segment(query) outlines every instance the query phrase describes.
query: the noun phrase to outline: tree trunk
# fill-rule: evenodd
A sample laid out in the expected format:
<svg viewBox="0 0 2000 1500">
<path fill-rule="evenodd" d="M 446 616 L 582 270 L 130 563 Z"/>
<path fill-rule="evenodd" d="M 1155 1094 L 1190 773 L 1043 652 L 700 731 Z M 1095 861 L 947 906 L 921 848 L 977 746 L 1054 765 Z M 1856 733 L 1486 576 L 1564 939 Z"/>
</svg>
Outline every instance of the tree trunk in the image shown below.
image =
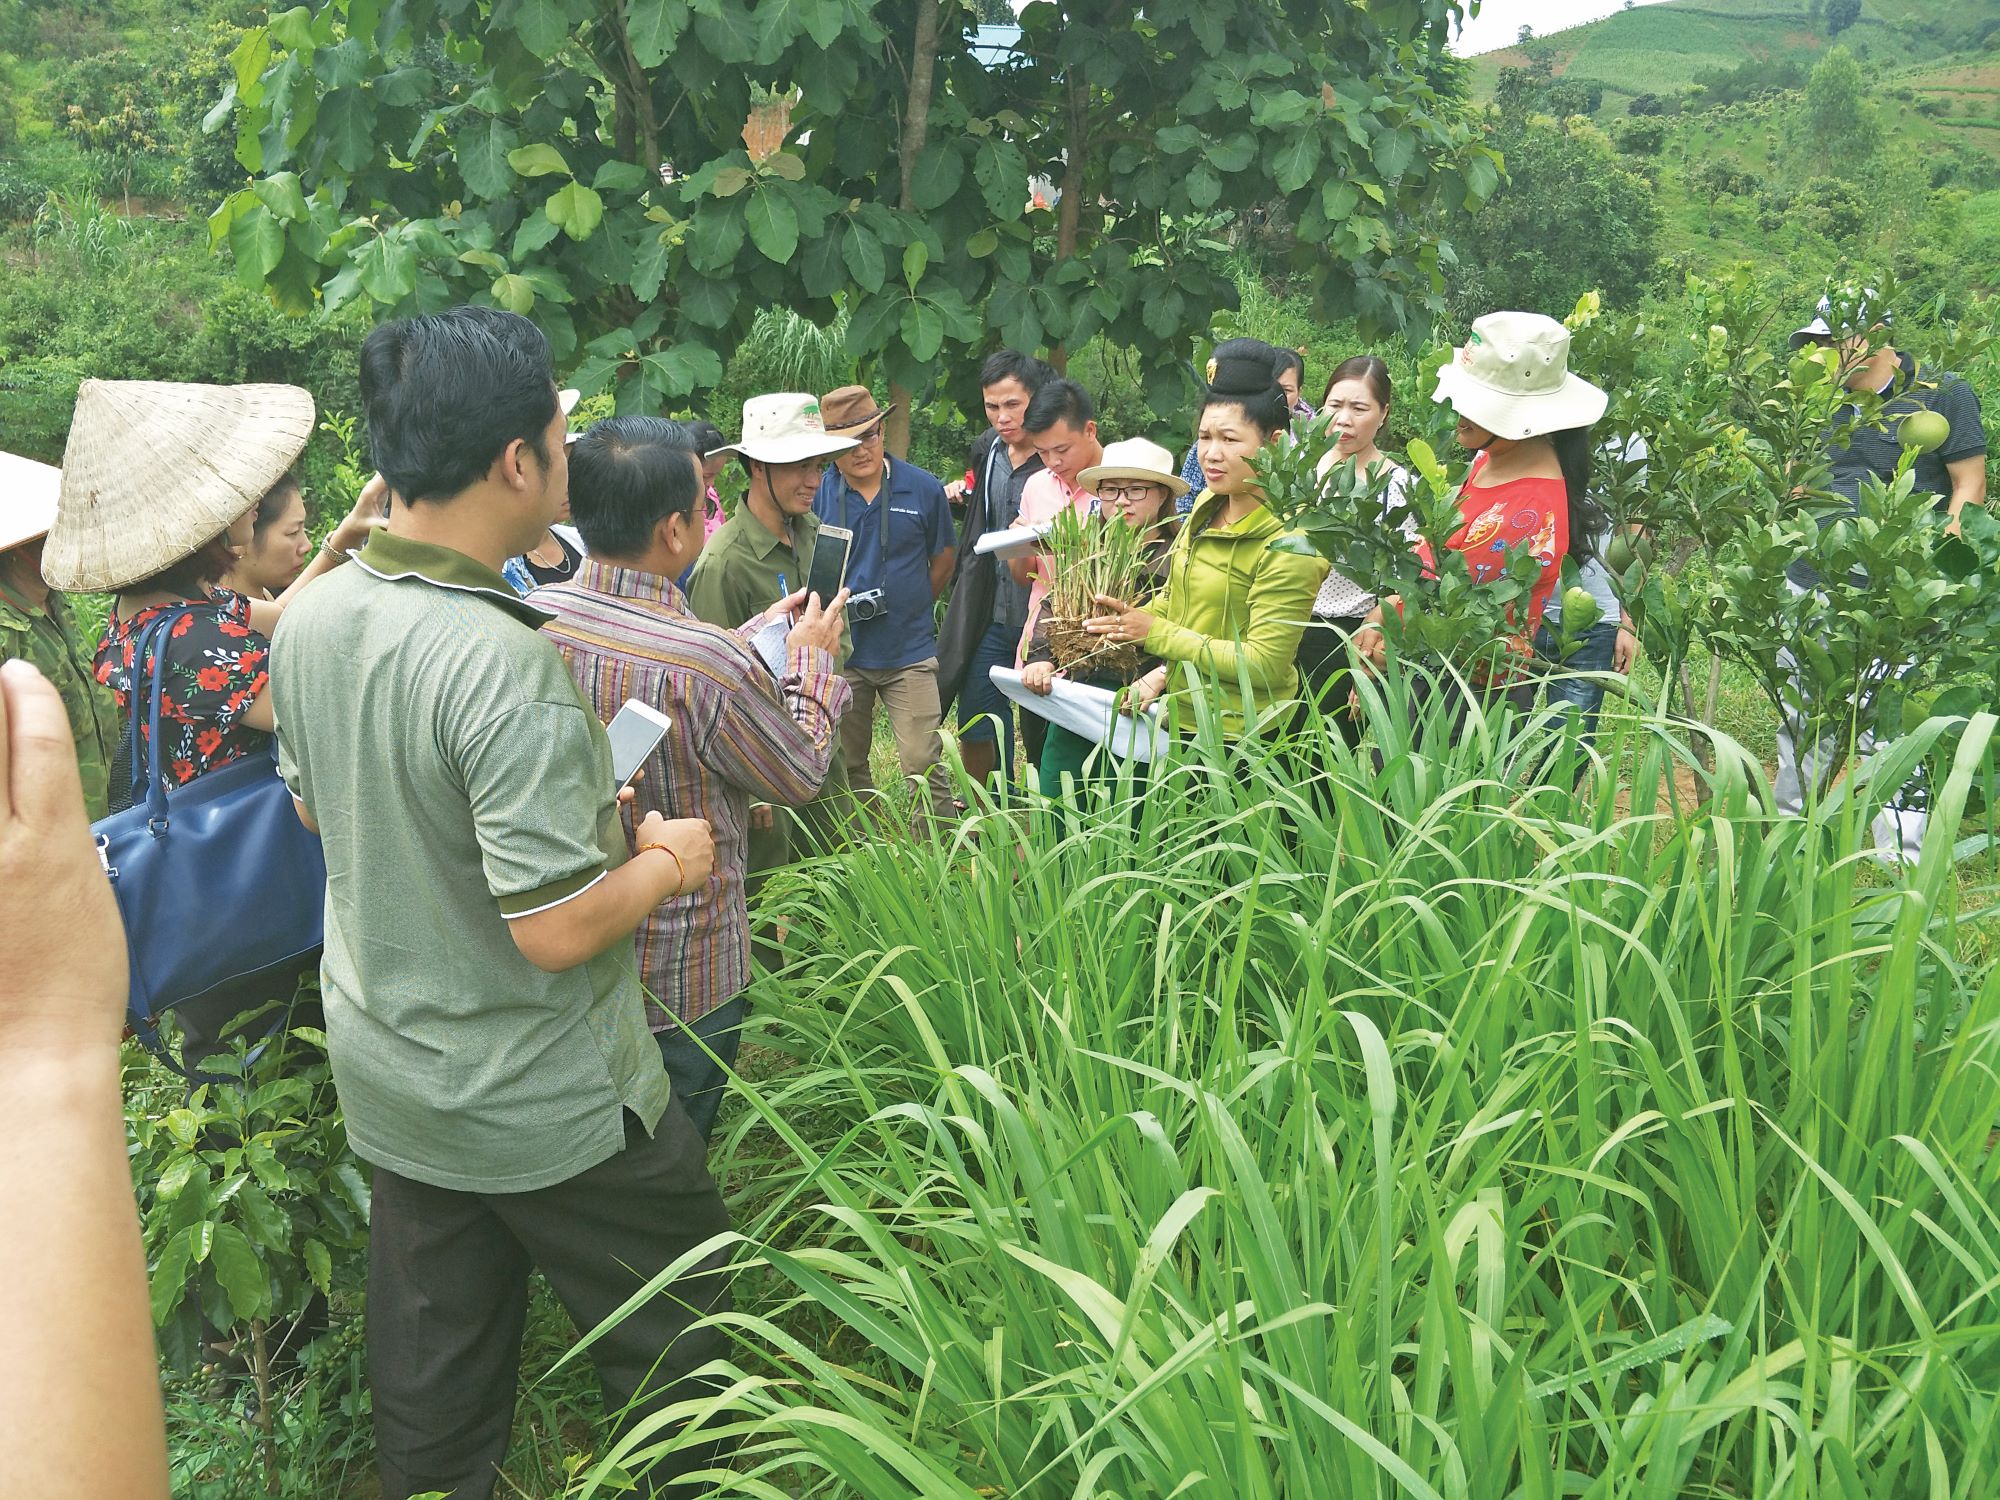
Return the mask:
<svg viewBox="0 0 2000 1500">
<path fill-rule="evenodd" d="M 927 141 L 943 7 L 949 0 L 919 0 L 907 84 L 907 101 L 899 145 L 899 209 L 906 213 L 915 213 L 912 187 L 913 171 Z M 889 389 L 889 403 L 893 410 L 884 426 L 885 449 L 897 458 L 907 458 L 914 392 L 892 379 Z"/>
<path fill-rule="evenodd" d="M 1082 63 L 1078 61 L 1071 66 L 1065 78 L 1068 133 L 1058 209 L 1057 264 L 1075 255 L 1078 242 L 1086 165 L 1088 84 Z M 1067 374 L 1067 344 L 1059 343 L 1050 348 L 1050 364 L 1058 373 Z"/>
</svg>

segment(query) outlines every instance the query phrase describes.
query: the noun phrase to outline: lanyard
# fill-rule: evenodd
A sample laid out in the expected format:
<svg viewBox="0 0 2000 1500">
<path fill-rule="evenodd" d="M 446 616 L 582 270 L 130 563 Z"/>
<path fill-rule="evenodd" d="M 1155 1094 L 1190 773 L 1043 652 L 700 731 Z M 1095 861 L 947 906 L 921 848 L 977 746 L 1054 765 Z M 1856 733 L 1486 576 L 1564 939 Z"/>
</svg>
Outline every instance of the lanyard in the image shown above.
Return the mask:
<svg viewBox="0 0 2000 1500">
<path fill-rule="evenodd" d="M 889 580 L 888 537 L 891 509 L 892 464 L 885 458 L 881 485 L 875 502 L 864 501 L 864 506 L 871 503 L 879 507 L 878 526 L 878 554 L 879 576 L 875 583 L 876 587 L 886 588 Z M 842 475 L 842 524 L 851 533 L 855 530 L 849 502 L 855 492 L 853 486 Z"/>
</svg>

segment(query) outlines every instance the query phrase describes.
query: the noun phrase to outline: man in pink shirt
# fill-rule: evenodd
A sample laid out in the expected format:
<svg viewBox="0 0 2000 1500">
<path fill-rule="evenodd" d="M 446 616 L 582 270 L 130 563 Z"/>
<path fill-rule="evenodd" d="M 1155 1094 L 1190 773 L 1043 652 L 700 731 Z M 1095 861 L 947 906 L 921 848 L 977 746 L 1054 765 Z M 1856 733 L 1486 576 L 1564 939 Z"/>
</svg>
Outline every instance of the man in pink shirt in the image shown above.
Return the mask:
<svg viewBox="0 0 2000 1500">
<path fill-rule="evenodd" d="M 1093 399 L 1077 381 L 1058 377 L 1044 384 L 1031 401 L 1024 419 L 1024 428 L 1044 466 L 1024 487 L 1014 527 L 1045 524 L 1067 508 L 1085 512 L 1097 503 L 1094 493 L 1080 484 L 1079 475 L 1100 463 L 1104 451 L 1098 435 Z M 1016 666 L 1024 659 L 1036 619 L 1052 581 L 1052 560 L 1045 551 L 1010 560 L 1009 566 L 1017 583 L 1029 585 L 1028 618 L 1017 653 Z"/>
</svg>

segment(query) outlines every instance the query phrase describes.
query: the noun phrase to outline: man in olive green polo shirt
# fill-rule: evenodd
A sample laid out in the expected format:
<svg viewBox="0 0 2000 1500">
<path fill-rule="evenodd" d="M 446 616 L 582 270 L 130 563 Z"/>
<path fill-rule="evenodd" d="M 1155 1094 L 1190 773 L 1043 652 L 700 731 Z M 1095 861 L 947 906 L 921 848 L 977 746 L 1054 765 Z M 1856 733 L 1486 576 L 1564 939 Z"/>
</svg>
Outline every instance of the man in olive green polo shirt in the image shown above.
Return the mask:
<svg viewBox="0 0 2000 1500">
<path fill-rule="evenodd" d="M 61 471 L 52 466 L 0 452 L 0 662 L 20 657 L 34 664 L 57 690 L 66 709 L 75 746 L 88 816 L 94 820 L 106 815 L 109 768 L 122 729 L 115 701 L 94 675 L 95 640 L 83 638 L 65 596 L 49 588 L 41 574 L 42 543 L 55 518 Z"/>
<path fill-rule="evenodd" d="M 816 396 L 788 393 L 756 397 L 744 402 L 742 440 L 717 452 L 737 454 L 749 479 L 745 501 L 704 546 L 688 585 L 689 605 L 700 620 L 732 629 L 793 591 L 807 587 L 820 527 L 812 505 L 829 457 L 857 446 L 855 440 L 827 434 Z M 844 836 L 851 795 L 845 761 L 837 745 L 825 781 L 814 800 L 793 812 L 764 805 L 753 806 L 747 869 L 753 874 L 780 866 L 804 851 L 794 843 L 835 848 Z M 844 630 L 840 660 L 844 662 L 850 637 Z M 801 838 L 795 840 L 788 822 L 795 817 Z"/>
<path fill-rule="evenodd" d="M 283 773 L 326 850 L 328 889 L 323 987 L 329 1053 L 352 1147 L 374 1167 L 367 1315 L 369 1366 L 384 1500 L 436 1490 L 467 1500 L 491 1496 L 510 1430 L 530 1270 L 539 1267 L 581 1331 L 593 1328 L 678 1257 L 728 1228 L 700 1138 L 677 1105 L 646 1027 L 631 935 L 658 903 L 707 881 L 713 849 L 707 824 L 646 817 L 628 854 L 607 738 L 530 607 L 498 572 L 554 521 L 568 492 L 563 426 L 544 336 L 525 318 L 469 306 L 375 328 L 363 346 L 361 383 L 375 459 L 394 497 L 388 529 L 290 607 L 274 637 L 271 680 Z M 692 1323 L 727 1304 L 718 1250 L 661 1295 L 648 1298 L 592 1348 L 608 1411 L 633 1420 L 697 1393 L 686 1373 L 724 1350 L 720 1332 Z M 693 1451 L 655 1466 L 655 1481 L 708 1460 Z"/>
</svg>

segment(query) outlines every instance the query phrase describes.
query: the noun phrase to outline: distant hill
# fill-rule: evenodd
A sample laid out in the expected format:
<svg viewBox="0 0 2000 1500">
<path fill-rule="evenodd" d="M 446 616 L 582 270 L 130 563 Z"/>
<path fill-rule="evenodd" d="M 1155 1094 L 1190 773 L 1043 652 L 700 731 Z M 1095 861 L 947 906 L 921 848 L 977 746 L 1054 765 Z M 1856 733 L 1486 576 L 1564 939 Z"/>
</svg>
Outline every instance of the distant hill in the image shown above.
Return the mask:
<svg viewBox="0 0 2000 1500">
<path fill-rule="evenodd" d="M 1632 97 L 1643 94 L 1677 95 L 1704 72 L 1733 69 L 1748 60 L 1810 64 L 1832 43 L 1820 14 L 1825 6 L 1801 0 L 1671 0 L 1664 4 L 1636 8 L 1474 59 L 1475 92 L 1490 97 L 1502 69 L 1527 65 L 1532 53 L 1550 58 L 1558 76 L 1603 87 L 1605 116 L 1623 115 Z M 1895 69 L 1965 55 L 2000 42 L 2000 0 L 1865 0 L 1861 19 L 1837 39 L 1872 62 Z M 2000 52 L 1986 53 L 2000 63 Z"/>
</svg>

